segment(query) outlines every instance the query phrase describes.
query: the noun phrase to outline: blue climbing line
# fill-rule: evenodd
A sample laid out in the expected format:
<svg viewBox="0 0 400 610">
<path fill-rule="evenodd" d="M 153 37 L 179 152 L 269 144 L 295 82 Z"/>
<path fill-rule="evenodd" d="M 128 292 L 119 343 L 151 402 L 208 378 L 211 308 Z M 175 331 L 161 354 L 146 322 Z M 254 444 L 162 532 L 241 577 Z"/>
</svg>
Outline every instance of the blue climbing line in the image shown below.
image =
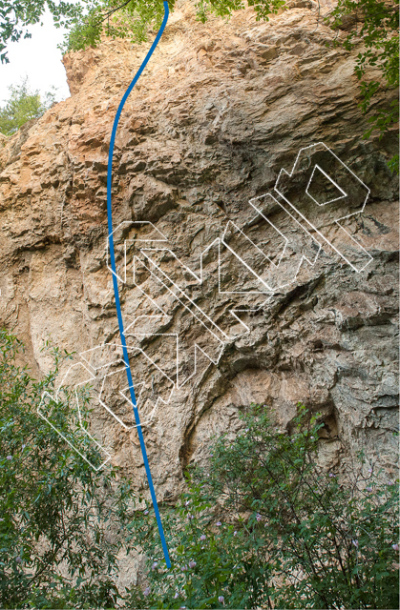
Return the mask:
<svg viewBox="0 0 400 610">
<path fill-rule="evenodd" d="M 107 187 L 107 207 L 108 229 L 109 246 L 113 283 L 119 329 L 125 366 L 137 429 L 144 463 L 154 509 L 167 568 L 171 567 L 168 549 L 166 542 L 153 483 L 143 436 L 133 383 L 124 331 L 120 302 L 115 260 L 112 218 L 112 200 L 111 196 L 112 184 L 112 166 L 115 141 L 120 116 L 126 101 L 133 88 L 137 82 L 151 57 L 164 31 L 168 19 L 169 11 L 168 2 L 164 0 L 164 16 L 162 24 L 153 43 L 144 60 L 131 83 L 125 93 L 120 103 L 116 113 L 113 125 L 110 143 L 108 162 Z"/>
</svg>

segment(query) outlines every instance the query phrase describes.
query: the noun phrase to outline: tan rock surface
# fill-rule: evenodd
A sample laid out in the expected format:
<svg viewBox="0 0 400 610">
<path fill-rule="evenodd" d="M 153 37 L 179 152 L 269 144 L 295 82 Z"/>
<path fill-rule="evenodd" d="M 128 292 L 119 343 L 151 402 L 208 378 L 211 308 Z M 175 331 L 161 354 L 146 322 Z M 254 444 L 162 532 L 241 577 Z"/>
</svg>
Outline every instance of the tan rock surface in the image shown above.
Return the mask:
<svg viewBox="0 0 400 610">
<path fill-rule="evenodd" d="M 229 311 L 252 298 L 228 294 L 236 280 L 247 293 L 255 283 L 225 249 L 222 253 L 221 283 L 226 292 L 218 295 L 215 254 L 204 258 L 206 280 L 200 283 L 187 270 L 182 273 L 172 255 L 161 255 L 159 268 L 177 277 L 194 303 L 229 337 L 222 345 L 197 319 L 142 269 L 137 286 L 133 285 L 130 265 L 126 284 L 121 286 L 125 326 L 141 315 L 155 315 L 156 306 L 143 296 L 148 289 L 164 313 L 156 320 L 148 318 L 150 331 L 134 325 L 130 340 L 135 381 L 144 380 L 149 401 L 142 410 L 148 416 L 151 395 L 167 396 L 171 386 L 165 375 L 173 376 L 175 334 L 183 335 L 184 357 L 177 367 L 187 382 L 175 391 L 168 405 L 159 403 L 155 418 L 144 433 L 159 499 L 173 498 L 182 483 L 182 470 L 189 462 L 206 456 L 210 436 L 227 430 L 234 434 L 238 428 L 238 411 L 252 401 L 272 406 L 281 425 L 287 425 L 293 417 L 297 400 L 322 413 L 325 423 L 320 456 L 328 467 L 344 461 L 362 447 L 388 469 L 394 468 L 397 447 L 393 433 L 397 420 L 397 219 L 396 182 L 385 165 L 395 151 L 395 136 L 362 140 L 368 123 L 358 107 L 359 89 L 353 72 L 356 53 L 326 46 L 334 34 L 318 20 L 314 3 L 300 3 L 265 23 L 256 21 L 252 11 L 239 12 L 228 22 L 213 17 L 204 25 L 195 21 L 190 5 L 183 5 L 173 14 L 154 57 L 125 105 L 117 137 L 113 198 L 114 228 L 124 221 L 150 222 L 169 239 L 169 247 L 183 263 L 199 274 L 200 254 L 223 234 L 230 220 L 253 234 L 250 199 L 272 191 L 281 167 L 290 172 L 299 150 L 322 140 L 372 190 L 363 214 L 347 225 L 374 260 L 359 274 L 325 243 L 313 267 L 304 264 L 294 284 L 277 288 L 272 298 L 256 313 L 246 315 L 250 333 L 235 337 L 238 324 Z M 50 357 L 39 350 L 46 339 L 78 354 L 105 343 L 120 343 L 110 275 L 106 262 L 106 180 L 108 147 L 114 114 L 122 96 L 149 47 L 118 40 L 64 58 L 72 97 L 52 107 L 38 122 L 25 126 L 0 149 L 0 207 L 1 229 L 0 266 L 0 320 L 26 341 L 28 359 L 36 375 L 50 367 Z M 92 427 L 111 449 L 113 462 L 126 466 L 140 488 L 146 483 L 135 430 L 128 431 L 98 404 Z M 124 410 L 118 393 L 127 383 L 112 366 L 103 400 L 112 408 Z M 264 240 L 272 261 L 282 252 L 282 238 L 275 232 Z M 149 233 L 145 225 L 128 225 L 122 239 L 144 239 Z M 195 342 L 219 362 L 209 365 L 199 349 L 197 374 L 193 376 L 193 349 Z M 276 207 L 271 216 L 284 231 L 296 233 L 285 214 Z M 253 261 L 254 252 L 236 235 L 243 259 Z M 164 370 L 157 378 L 138 347 Z M 134 240 L 128 244 L 128 263 L 140 250 Z M 337 239 L 338 226 L 325 226 L 329 239 Z"/>
</svg>

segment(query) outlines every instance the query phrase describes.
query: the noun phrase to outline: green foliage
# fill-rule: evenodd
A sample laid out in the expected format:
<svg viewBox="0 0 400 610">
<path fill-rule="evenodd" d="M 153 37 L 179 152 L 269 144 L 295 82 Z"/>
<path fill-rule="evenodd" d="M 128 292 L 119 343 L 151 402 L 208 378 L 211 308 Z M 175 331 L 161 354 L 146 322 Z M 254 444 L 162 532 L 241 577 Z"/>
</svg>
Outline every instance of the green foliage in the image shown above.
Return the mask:
<svg viewBox="0 0 400 610">
<path fill-rule="evenodd" d="M 197 13 L 197 17 L 200 21 L 205 22 L 209 12 L 222 17 L 231 17 L 234 11 L 244 9 L 246 5 L 254 8 L 257 16 L 257 20 L 263 19 L 268 20 L 270 14 L 276 14 L 280 8 L 285 5 L 285 0 L 247 0 L 246 3 L 241 0 L 200 0 L 196 5 Z"/>
<path fill-rule="evenodd" d="M 39 91 L 30 92 L 27 82 L 27 78 L 25 78 L 20 85 L 13 86 L 9 86 L 10 96 L 3 108 L 0 108 L 0 133 L 9 136 L 16 132 L 23 124 L 32 119 L 38 119 L 55 101 L 55 91 L 46 93 L 42 101 Z"/>
<path fill-rule="evenodd" d="M 53 393 L 55 378 L 62 359 L 68 356 L 54 349 L 55 368 L 41 381 L 34 381 L 25 369 L 15 363 L 22 349 L 21 343 L 4 331 L 0 332 L 0 608 L 85 608 L 114 607 L 122 597 L 115 584 L 116 557 L 124 545 L 120 531 L 125 525 L 133 498 L 129 483 L 120 477 L 115 469 L 111 468 L 96 471 L 65 442 L 38 414 L 37 409 L 44 391 Z M 100 457 L 77 424 L 77 410 L 69 391 L 66 387 L 61 401 L 50 404 L 56 427 L 93 463 L 99 463 Z M 82 421 L 89 413 L 82 394 Z"/>
<path fill-rule="evenodd" d="M 243 416 L 243 429 L 233 441 L 225 434 L 211 445 L 209 463 L 204 469 L 192 468 L 188 477 L 188 491 L 183 494 L 177 507 L 163 507 L 163 521 L 172 560 L 172 570 L 166 570 L 157 528 L 147 509 L 134 509 L 131 487 L 112 467 L 96 471 L 86 462 L 101 464 L 101 457 L 78 423 L 77 407 L 67 386 L 61 396 L 47 404 L 52 421 L 64 439 L 40 417 L 37 410 L 44 392 L 54 395 L 54 384 L 62 361 L 70 355 L 53 349 L 55 367 L 42 381 L 35 381 L 17 362 L 23 346 L 12 336 L 0 331 L 0 607 L 5 608 L 97 608 L 102 607 L 151 608 L 398 608 L 398 486 L 363 461 L 341 482 L 335 472 L 325 473 L 317 464 L 318 438 L 321 425 L 302 405 L 290 434 L 273 427 L 264 406 L 252 406 Z M 148 587 L 135 586 L 123 593 L 116 586 L 117 556 L 133 547 L 141 548 L 148 556 Z M 80 397 L 81 415 L 86 428 L 90 411 L 84 389 Z M 66 441 L 71 441 L 85 459 L 70 447 Z"/>
<path fill-rule="evenodd" d="M 149 552 L 147 589 L 132 588 L 130 606 L 142 608 L 398 608 L 398 491 L 393 482 L 384 483 L 377 472 L 360 473 L 368 467 L 361 463 L 357 472 L 349 473 L 347 484 L 340 483 L 335 473 L 324 473 L 316 464 L 319 425 L 301 405 L 294 429 L 290 435 L 273 428 L 263 407 L 253 407 L 243 418 L 244 430 L 232 441 L 225 435 L 217 441 L 211 451 L 209 466 L 204 470 L 194 469 L 189 480 L 189 491 L 183 495 L 178 508 L 166 510 L 163 517 L 173 564 L 169 572 L 164 566 L 156 531 L 144 512 L 137 513 L 131 525 L 133 539 Z"/>
<path fill-rule="evenodd" d="M 149 3 L 144 0 L 129 0 L 121 3 L 117 0 L 89 0 L 86 15 L 71 29 L 65 50 L 80 50 L 89 45 L 95 46 L 99 43 L 103 32 L 112 37 L 129 38 L 134 42 L 141 42 L 147 40 L 148 31 L 158 29 L 161 24 L 164 12 L 162 0 L 155 0 Z M 207 19 L 207 15 L 211 13 L 223 17 L 230 17 L 234 11 L 245 8 L 245 3 L 241 0 L 200 0 L 195 3 L 197 19 L 204 23 Z M 248 0 L 247 4 L 254 7 L 257 14 L 257 19 L 268 19 L 268 14 L 275 13 L 285 4 L 285 0 Z M 176 0 L 171 0 L 168 7 L 173 11 Z"/>
<path fill-rule="evenodd" d="M 340 28 L 346 16 L 350 16 L 354 21 L 355 25 L 342 44 L 347 49 L 351 49 L 362 41 L 365 47 L 357 56 L 355 72 L 360 82 L 362 100 L 360 105 L 364 113 L 371 109 L 372 113 L 367 120 L 371 123 L 371 127 L 366 133 L 364 137 L 368 139 L 374 130 L 379 130 L 381 138 L 390 127 L 397 123 L 399 119 L 399 109 L 397 97 L 388 103 L 386 107 L 375 108 L 378 92 L 386 90 L 398 91 L 399 85 L 399 21 L 398 0 L 385 1 L 377 0 L 338 0 L 338 4 L 328 20 L 334 29 Z M 379 80 L 368 78 L 368 72 L 370 68 L 379 70 L 380 76 Z M 398 172 L 398 154 L 390 162 L 390 168 Z"/>
<path fill-rule="evenodd" d="M 54 22 L 57 27 L 70 25 L 82 15 L 82 7 L 80 3 L 73 0 L 0 0 L 0 57 L 1 63 L 9 63 L 6 49 L 9 42 L 14 42 L 24 38 L 32 37 L 27 28 L 31 25 L 38 23 L 47 7 L 52 14 Z"/>
<path fill-rule="evenodd" d="M 115 38 L 129 38 L 134 42 L 146 41 L 149 28 L 159 29 L 164 15 L 163 1 L 159 0 L 149 3 L 142 0 L 129 0 L 122 2 L 115 0 L 88 0 L 84 17 L 77 21 L 69 34 L 68 41 L 63 50 L 67 51 L 84 49 L 88 46 L 97 46 L 101 39 L 102 34 Z M 171 11 L 174 7 L 174 0 L 168 3 Z"/>
</svg>

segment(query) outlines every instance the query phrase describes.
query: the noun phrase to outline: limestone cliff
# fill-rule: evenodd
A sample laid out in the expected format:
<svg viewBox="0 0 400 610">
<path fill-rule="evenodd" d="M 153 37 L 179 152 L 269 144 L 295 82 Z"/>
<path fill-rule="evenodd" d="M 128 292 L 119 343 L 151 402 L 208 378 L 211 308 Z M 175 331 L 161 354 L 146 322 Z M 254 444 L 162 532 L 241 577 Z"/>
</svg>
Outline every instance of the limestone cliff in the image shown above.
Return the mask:
<svg viewBox="0 0 400 610">
<path fill-rule="evenodd" d="M 182 482 L 182 470 L 190 461 L 204 458 L 211 434 L 238 431 L 238 410 L 252 401 L 274 407 L 279 425 L 289 426 L 298 400 L 322 413 L 321 458 L 328 467 L 339 467 L 361 447 L 390 471 L 397 457 L 393 433 L 397 420 L 397 219 L 396 182 L 385 163 L 394 154 L 395 136 L 362 140 L 368 123 L 358 107 L 359 86 L 353 72 L 356 53 L 329 46 L 334 34 L 321 21 L 315 3 L 298 2 L 268 22 L 257 22 L 251 9 L 236 14 L 229 22 L 213 17 L 204 25 L 195 20 L 191 6 L 184 3 L 171 17 L 159 48 L 125 106 L 118 133 L 114 172 L 113 202 L 124 317 L 145 429 L 145 439 L 159 499 L 173 498 Z M 39 350 L 46 338 L 76 354 L 75 359 L 93 373 L 95 402 L 93 429 L 115 463 L 126 466 L 139 488 L 145 486 L 145 476 L 129 404 L 120 393 L 127 387 L 118 353 L 119 338 L 110 271 L 107 265 L 106 181 L 108 146 L 116 107 L 149 46 L 117 40 L 64 57 L 72 97 L 52 107 L 39 121 L 26 125 L 0 149 L 0 321 L 26 341 L 28 360 L 36 375 L 50 367 L 49 355 Z M 347 234 L 336 222 L 340 211 Z"/>
</svg>

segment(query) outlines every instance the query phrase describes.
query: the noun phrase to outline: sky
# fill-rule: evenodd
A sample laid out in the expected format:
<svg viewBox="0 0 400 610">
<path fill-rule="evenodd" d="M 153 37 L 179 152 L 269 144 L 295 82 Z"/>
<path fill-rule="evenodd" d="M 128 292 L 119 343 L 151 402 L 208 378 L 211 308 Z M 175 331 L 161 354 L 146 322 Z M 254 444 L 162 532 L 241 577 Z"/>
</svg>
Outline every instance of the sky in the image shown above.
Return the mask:
<svg viewBox="0 0 400 610">
<path fill-rule="evenodd" d="M 30 88 L 34 91 L 38 90 L 43 94 L 50 90 L 53 85 L 57 88 L 56 97 L 57 101 L 67 98 L 70 94 L 66 79 L 65 69 L 61 62 L 62 54 L 56 45 L 63 41 L 63 29 L 55 27 L 51 16 L 48 12 L 42 17 L 43 27 L 38 24 L 28 28 L 33 37 L 29 39 L 21 39 L 17 42 L 8 44 L 8 57 L 11 63 L 5 64 L 0 64 L 0 107 L 9 96 L 8 85 L 19 85 L 22 79 L 27 75 Z"/>
</svg>

